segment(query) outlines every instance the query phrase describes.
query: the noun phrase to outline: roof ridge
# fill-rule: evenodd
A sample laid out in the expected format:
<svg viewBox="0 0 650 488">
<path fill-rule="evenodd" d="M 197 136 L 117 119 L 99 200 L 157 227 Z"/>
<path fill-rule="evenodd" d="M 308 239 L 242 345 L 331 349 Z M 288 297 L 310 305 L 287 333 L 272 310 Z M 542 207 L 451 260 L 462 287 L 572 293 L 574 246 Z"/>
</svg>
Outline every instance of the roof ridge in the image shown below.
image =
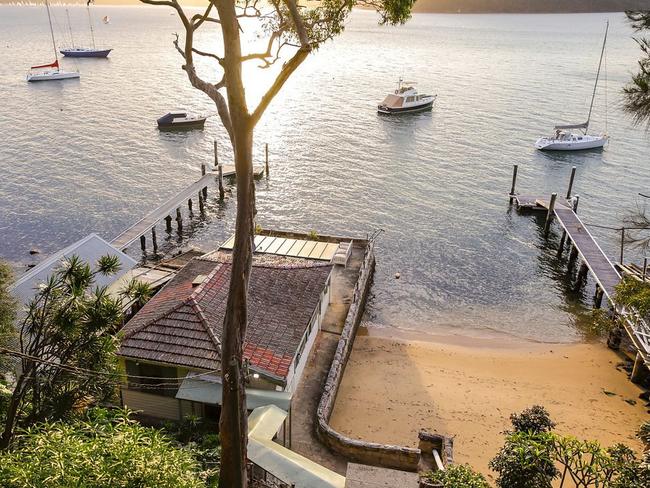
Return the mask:
<svg viewBox="0 0 650 488">
<path fill-rule="evenodd" d="M 221 343 L 219 339 L 210 326 L 200 306 L 193 296 L 190 296 L 187 301 L 187 302 L 198 316 L 201 322 L 213 343 L 216 347 L 219 355 L 221 358 Z"/>
<path fill-rule="evenodd" d="M 212 279 L 219 270 L 220 270 L 224 263 L 211 261 L 215 263 L 215 267 L 210 271 L 206 277 L 192 292 L 188 298 L 194 299 L 198 296 Z"/>
</svg>

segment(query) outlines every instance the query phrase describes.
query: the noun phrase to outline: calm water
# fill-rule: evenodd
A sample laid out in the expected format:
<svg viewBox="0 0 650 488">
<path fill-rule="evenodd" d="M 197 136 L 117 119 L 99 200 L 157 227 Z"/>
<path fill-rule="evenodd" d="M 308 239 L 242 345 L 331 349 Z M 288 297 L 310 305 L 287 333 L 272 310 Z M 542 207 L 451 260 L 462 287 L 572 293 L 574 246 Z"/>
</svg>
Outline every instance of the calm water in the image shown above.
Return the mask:
<svg viewBox="0 0 650 488">
<path fill-rule="evenodd" d="M 417 15 L 403 28 L 380 28 L 371 12 L 355 12 L 343 36 L 323 47 L 302 66 L 270 108 L 256 132 L 257 158 L 262 161 L 264 141 L 271 145 L 271 177 L 258 183 L 259 222 L 266 227 L 361 235 L 383 228 L 378 244 L 378 268 L 367 320 L 370 326 L 472 334 L 491 330 L 544 341 L 576 340 L 593 288 L 589 287 L 583 296 L 571 293 L 564 266 L 554 256 L 554 241 L 545 245 L 538 220 L 509 212 L 507 201 L 512 164 L 520 164 L 519 190 L 546 193 L 565 190 L 571 165 L 577 166 L 576 192 L 581 195 L 580 213 L 587 222 L 618 226 L 622 216 L 636 205 L 636 193 L 648 189 L 649 138 L 620 112 L 620 90 L 634 68 L 639 52 L 622 15 Z M 215 118 L 209 119 L 204 132 L 165 134 L 155 129 L 155 118 L 172 108 L 185 107 L 198 112 L 215 112 L 208 99 L 189 86 L 171 43 L 171 33 L 180 30 L 179 20 L 165 8 L 95 7 L 96 19 L 109 14 L 112 23 L 96 25 L 98 41 L 115 49 L 108 60 L 78 61 L 82 81 L 29 85 L 23 80 L 28 65 L 50 62 L 46 15 L 42 8 L 0 7 L 0 254 L 18 265 L 32 262 L 28 250 L 35 247 L 50 253 L 93 231 L 109 239 L 198 176 L 200 164 L 210 162 L 213 138 L 220 140 L 223 160 L 229 159 L 225 134 Z M 606 17 L 612 22 L 607 62 L 607 88 L 600 86 L 593 128 L 605 130 L 605 95 L 612 146 L 603 152 L 557 155 L 535 152 L 532 142 L 556 122 L 582 122 L 586 115 Z M 419 81 L 420 91 L 439 93 L 434 112 L 399 118 L 377 117 L 374 108 L 401 75 Z M 182 244 L 212 247 L 233 232 L 234 200 L 220 206 L 211 200 L 208 220 L 193 224 Z M 619 244 L 615 232 L 593 229 L 607 253 L 616 259 Z M 77 42 L 88 38 L 84 9 L 70 8 Z M 247 94 L 253 103 L 267 79 L 252 67 L 248 75 L 257 75 Z M 64 9 L 54 8 L 57 38 L 64 37 Z M 216 34 L 204 33 L 205 46 Z"/>
</svg>

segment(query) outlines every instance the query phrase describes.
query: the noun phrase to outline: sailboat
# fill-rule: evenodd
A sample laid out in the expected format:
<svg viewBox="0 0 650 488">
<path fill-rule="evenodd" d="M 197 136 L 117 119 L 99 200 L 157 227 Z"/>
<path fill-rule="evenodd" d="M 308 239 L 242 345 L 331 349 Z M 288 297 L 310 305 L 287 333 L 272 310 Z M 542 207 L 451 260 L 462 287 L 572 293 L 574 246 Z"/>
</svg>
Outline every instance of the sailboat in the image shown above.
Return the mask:
<svg viewBox="0 0 650 488">
<path fill-rule="evenodd" d="M 69 19 L 68 20 L 73 47 L 66 49 L 62 49 L 60 52 L 65 56 L 69 57 L 100 58 L 106 58 L 113 49 L 100 49 L 96 48 L 92 18 L 89 6 L 92 0 L 88 0 L 86 8 L 87 8 L 88 17 L 92 42 L 92 48 L 88 47 L 76 47 L 74 44 L 74 40 L 72 37 L 72 31 Z"/>
<path fill-rule="evenodd" d="M 609 138 L 607 134 L 593 135 L 588 134 L 588 131 L 602 65 L 606 44 L 609 26 L 609 21 L 607 21 L 605 33 L 594 87 L 590 106 L 587 121 L 581 124 L 563 125 L 554 126 L 555 134 L 549 137 L 542 137 L 536 141 L 535 147 L 540 150 L 570 151 L 601 148 L 608 142 Z M 576 129 L 584 132 L 581 133 L 569 132 Z"/>
<path fill-rule="evenodd" d="M 81 77 L 78 71 L 65 71 L 60 68 L 59 63 L 54 35 L 50 10 L 48 0 L 45 0 L 51 36 L 55 58 L 53 63 L 44 65 L 32 66 L 30 71 L 27 75 L 27 81 L 30 82 L 69 79 Z"/>
</svg>

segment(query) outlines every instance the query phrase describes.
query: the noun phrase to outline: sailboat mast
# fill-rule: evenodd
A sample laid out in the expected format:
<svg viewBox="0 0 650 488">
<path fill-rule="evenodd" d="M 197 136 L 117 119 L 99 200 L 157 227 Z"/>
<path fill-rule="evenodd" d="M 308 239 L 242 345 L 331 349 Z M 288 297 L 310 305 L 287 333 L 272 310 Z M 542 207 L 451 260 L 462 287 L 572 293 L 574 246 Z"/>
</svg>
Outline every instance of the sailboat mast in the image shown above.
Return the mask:
<svg viewBox="0 0 650 488">
<path fill-rule="evenodd" d="M 48 19 L 51 33 L 51 37 L 53 45 L 53 48 L 57 65 L 58 67 L 58 57 L 55 39 L 54 36 L 52 23 L 50 9 L 49 5 L 48 0 L 45 0 L 45 4 L 47 9 Z"/>
<path fill-rule="evenodd" d="M 609 24 L 609 21 L 606 22 L 606 29 L 602 47 L 598 68 L 596 79 L 593 91 L 588 117 L 585 129 L 585 133 L 587 132 L 593 108 L 596 93 L 600 74 L 601 70 L 602 63 L 605 50 L 608 32 Z"/>
<path fill-rule="evenodd" d="M 92 41 L 93 49 L 95 49 L 95 40 L 93 27 L 91 13 L 90 14 L 89 3 L 91 2 L 88 2 L 87 7 L 88 16 L 90 29 L 91 37 Z"/>
<path fill-rule="evenodd" d="M 66 8 L 66 13 L 68 24 L 70 35 L 73 49 L 75 46 L 75 44 L 72 30 L 71 25 L 69 14 L 69 10 L 67 9 Z"/>
</svg>

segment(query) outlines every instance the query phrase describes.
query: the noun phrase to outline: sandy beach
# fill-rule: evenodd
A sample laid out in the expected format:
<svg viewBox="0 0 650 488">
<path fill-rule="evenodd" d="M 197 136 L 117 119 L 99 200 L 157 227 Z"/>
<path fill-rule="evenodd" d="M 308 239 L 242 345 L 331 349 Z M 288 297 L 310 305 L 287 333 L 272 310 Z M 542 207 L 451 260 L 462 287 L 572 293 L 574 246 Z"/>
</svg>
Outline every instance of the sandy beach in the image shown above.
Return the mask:
<svg viewBox="0 0 650 488">
<path fill-rule="evenodd" d="M 446 341 L 427 342 L 358 335 L 343 379 L 332 420 L 333 427 L 351 437 L 380 442 L 413 446 L 417 445 L 417 431 L 423 429 L 455 436 L 455 461 L 472 465 L 489 476 L 488 462 L 502 445 L 502 431 L 509 426 L 509 415 L 534 404 L 544 405 L 558 425 L 556 431 L 599 441 L 604 445 L 622 442 L 637 450 L 642 446 L 633 436 L 639 425 L 650 418 L 643 401 L 637 398 L 641 390 L 630 382 L 624 372 L 615 369 L 621 358 L 602 344 L 572 344 L 566 345 L 514 342 L 504 345 L 498 341 L 468 340 L 451 337 Z M 637 402 L 633 406 L 625 400 Z"/>
</svg>

